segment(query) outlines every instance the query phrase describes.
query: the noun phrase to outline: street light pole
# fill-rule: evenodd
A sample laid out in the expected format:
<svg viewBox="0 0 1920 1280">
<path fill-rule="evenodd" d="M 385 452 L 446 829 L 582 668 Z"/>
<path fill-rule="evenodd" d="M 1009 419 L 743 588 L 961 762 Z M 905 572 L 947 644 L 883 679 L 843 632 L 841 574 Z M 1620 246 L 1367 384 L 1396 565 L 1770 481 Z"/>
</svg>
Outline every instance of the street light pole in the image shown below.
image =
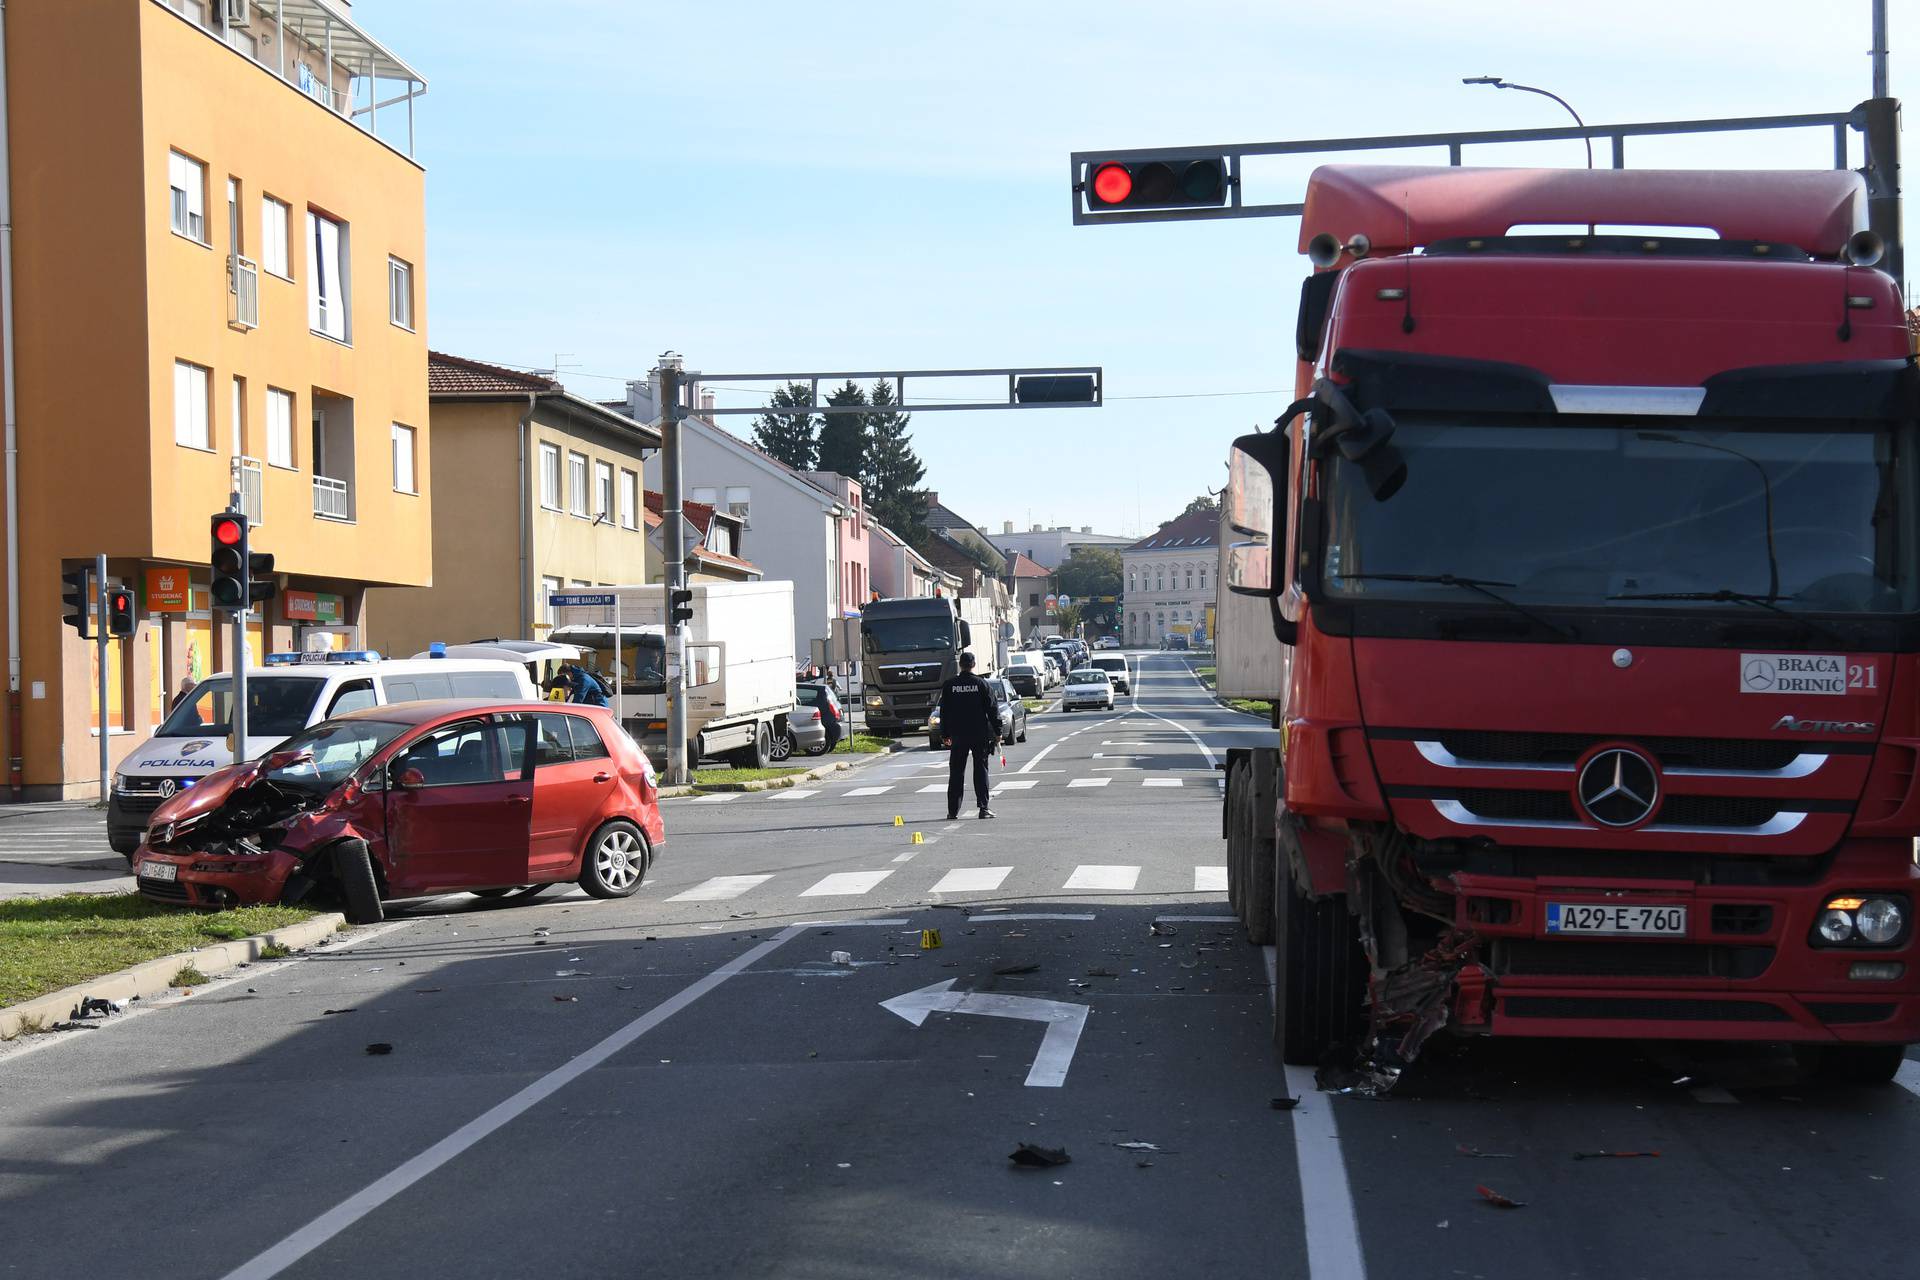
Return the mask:
<svg viewBox="0 0 1920 1280">
<path fill-rule="evenodd" d="M 1462 83 L 1466 85 L 1486 85 L 1497 88 L 1527 92 L 1546 97 L 1557 103 L 1569 113 L 1581 129 L 1586 129 L 1584 121 L 1571 105 L 1558 95 L 1541 88 L 1511 82 L 1496 76 L 1463 77 Z M 1587 169 L 1593 169 L 1591 136 L 1583 135 L 1586 152 Z"/>
<path fill-rule="evenodd" d="M 675 593 L 686 585 L 682 482 L 681 357 L 664 352 L 655 371 L 662 445 L 663 547 L 665 563 L 666 755 L 665 772 L 668 785 L 684 785 L 691 781 L 685 689 L 686 625 L 674 617 Z"/>
</svg>

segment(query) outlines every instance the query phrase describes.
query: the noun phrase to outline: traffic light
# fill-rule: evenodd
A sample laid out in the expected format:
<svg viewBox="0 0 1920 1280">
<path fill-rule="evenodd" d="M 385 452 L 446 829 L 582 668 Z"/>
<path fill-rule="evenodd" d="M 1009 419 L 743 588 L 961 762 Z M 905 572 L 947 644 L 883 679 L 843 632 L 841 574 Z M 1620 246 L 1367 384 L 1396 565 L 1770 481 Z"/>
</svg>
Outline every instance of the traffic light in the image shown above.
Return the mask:
<svg viewBox="0 0 1920 1280">
<path fill-rule="evenodd" d="M 1098 402 L 1095 378 L 1091 375 L 1021 375 L 1015 379 L 1015 401 L 1019 404 L 1093 404 Z"/>
<path fill-rule="evenodd" d="M 62 597 L 64 610 L 63 623 L 73 627 L 82 639 L 92 639 L 90 623 L 91 603 L 90 583 L 93 571 L 86 566 L 62 573 Z"/>
<path fill-rule="evenodd" d="M 1206 156 L 1166 159 L 1131 159 L 1123 157 L 1090 162 L 1084 187 L 1089 211 L 1221 206 L 1227 202 L 1230 182 L 1225 156 Z"/>
<path fill-rule="evenodd" d="M 115 637 L 128 637 L 134 634 L 137 625 L 133 593 L 123 588 L 110 591 L 107 596 L 108 618 L 108 633 Z"/>
<path fill-rule="evenodd" d="M 259 604 L 272 599 L 277 594 L 278 585 L 274 575 L 275 556 L 271 553 L 250 553 L 249 558 L 248 583 L 250 604 Z"/>
<path fill-rule="evenodd" d="M 214 608 L 229 611 L 246 611 L 251 594 L 248 579 L 249 562 L 247 521 L 243 514 L 219 513 L 211 518 L 211 597 Z"/>
<path fill-rule="evenodd" d="M 669 589 L 669 606 L 668 619 L 671 626 L 692 620 L 693 615 L 692 601 L 693 595 L 691 588 Z"/>
</svg>

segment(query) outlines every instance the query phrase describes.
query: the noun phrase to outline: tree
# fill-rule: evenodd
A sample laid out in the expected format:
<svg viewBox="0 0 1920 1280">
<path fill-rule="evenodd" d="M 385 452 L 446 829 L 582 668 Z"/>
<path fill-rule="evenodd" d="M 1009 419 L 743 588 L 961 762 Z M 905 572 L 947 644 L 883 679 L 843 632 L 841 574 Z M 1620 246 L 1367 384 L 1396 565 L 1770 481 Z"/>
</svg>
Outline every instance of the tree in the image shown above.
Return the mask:
<svg viewBox="0 0 1920 1280">
<path fill-rule="evenodd" d="M 1073 636 L 1077 634 L 1077 628 L 1082 619 L 1084 610 L 1082 604 L 1074 603 L 1056 609 L 1053 625 L 1057 626 L 1062 635 Z"/>
<path fill-rule="evenodd" d="M 774 392 L 767 412 L 754 422 L 754 442 L 758 447 L 779 461 L 797 470 L 814 470 L 818 447 L 816 419 L 811 412 L 782 413 L 777 410 L 798 408 L 810 410 L 813 404 L 811 390 L 807 385 L 795 382 Z"/>
<path fill-rule="evenodd" d="M 908 430 L 911 416 L 898 411 L 893 385 L 885 380 L 877 380 L 868 399 L 875 411 L 866 416 L 867 442 L 867 464 L 861 474 L 869 511 L 890 529 L 918 548 L 925 537 L 926 493 L 918 487 L 924 476 L 924 467 L 912 449 Z"/>
<path fill-rule="evenodd" d="M 869 464 L 869 415 L 864 413 L 823 414 L 817 442 L 817 469 L 841 474 L 863 483 Z M 827 397 L 827 406 L 866 406 L 868 402 L 865 390 L 849 380 Z M 868 507 L 872 507 L 872 497 L 868 495 Z"/>
<path fill-rule="evenodd" d="M 1190 501 L 1182 512 L 1182 516 L 1190 515 L 1199 512 L 1217 512 L 1219 508 L 1217 499 L 1210 494 L 1203 494 Z"/>
<path fill-rule="evenodd" d="M 1069 557 L 1058 566 L 1054 575 L 1059 591 L 1077 601 L 1091 601 L 1103 596 L 1116 596 L 1120 594 L 1123 575 L 1123 561 L 1119 552 L 1109 547 L 1084 545 L 1075 548 Z"/>
</svg>

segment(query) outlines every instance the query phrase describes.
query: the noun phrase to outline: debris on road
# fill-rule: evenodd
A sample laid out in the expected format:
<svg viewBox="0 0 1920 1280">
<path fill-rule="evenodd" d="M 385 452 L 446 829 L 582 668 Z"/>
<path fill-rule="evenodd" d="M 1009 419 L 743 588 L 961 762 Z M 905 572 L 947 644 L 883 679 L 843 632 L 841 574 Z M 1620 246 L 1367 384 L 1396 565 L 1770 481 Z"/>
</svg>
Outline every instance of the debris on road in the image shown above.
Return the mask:
<svg viewBox="0 0 1920 1280">
<path fill-rule="evenodd" d="M 830 963 L 837 966 L 852 967 L 853 961 L 850 952 L 842 950 L 837 950 L 830 953 Z"/>
<path fill-rule="evenodd" d="M 555 971 L 555 977 L 592 976 L 591 971 L 580 970 L 576 969 L 563 969 Z"/>
<path fill-rule="evenodd" d="M 1113 1144 L 1119 1149 L 1138 1152 L 1159 1152 L 1163 1150 L 1153 1143 L 1144 1141 L 1130 1141 Z"/>
<path fill-rule="evenodd" d="M 1300 1101 L 1297 1097 L 1282 1096 L 1271 1098 L 1270 1103 L 1270 1108 L 1276 1110 L 1292 1110 L 1297 1108 Z"/>
<path fill-rule="evenodd" d="M 993 971 L 996 976 L 1008 976 L 1026 974 L 1037 972 L 1040 968 L 1040 964 L 1033 962 L 997 966 Z"/>
<path fill-rule="evenodd" d="M 1511 1159 L 1515 1157 L 1510 1153 L 1488 1152 L 1468 1144 L 1462 1143 L 1456 1145 L 1456 1150 L 1459 1155 L 1474 1158 Z"/>
<path fill-rule="evenodd" d="M 1064 1148 L 1047 1148 L 1024 1142 L 1020 1142 L 1015 1152 L 1011 1153 L 1008 1158 L 1017 1166 L 1035 1168 L 1053 1167 L 1072 1162 L 1071 1158 Z"/>
<path fill-rule="evenodd" d="M 1115 971 L 1101 967 L 1095 967 L 1087 969 L 1086 973 L 1088 977 L 1104 977 L 1111 978 L 1120 976 Z"/>
<path fill-rule="evenodd" d="M 1516 1201 L 1484 1185 L 1477 1185 L 1475 1189 L 1486 1202 L 1495 1207 L 1503 1209 L 1514 1209 L 1525 1207 L 1525 1202 Z"/>
<path fill-rule="evenodd" d="M 1582 1160 L 1602 1158 L 1657 1158 L 1662 1154 L 1658 1151 L 1619 1151 L 1599 1150 L 1577 1152 L 1572 1156 L 1576 1160 Z"/>
<path fill-rule="evenodd" d="M 323 1016 L 353 1013 L 357 1011 L 357 1007 L 350 1007 L 338 1009 L 323 1009 Z"/>
<path fill-rule="evenodd" d="M 560 995 L 556 994 L 551 998 L 557 1002 L 562 1002 L 571 1003 L 578 1002 L 579 997 L 571 995 Z"/>
<path fill-rule="evenodd" d="M 79 1020 L 98 1015 L 103 1017 L 124 1012 L 126 1007 L 123 1003 L 100 997 L 83 997 L 80 1002 L 69 1015 L 70 1019 Z"/>
<path fill-rule="evenodd" d="M 394 1046 L 390 1043 L 372 1043 L 365 1046 L 365 1053 L 370 1056 L 384 1056 L 392 1053 Z"/>
<path fill-rule="evenodd" d="M 1159 937 L 1176 935 L 1178 931 L 1174 926 L 1162 924 L 1156 921 L 1150 924 L 1150 936 Z"/>
</svg>

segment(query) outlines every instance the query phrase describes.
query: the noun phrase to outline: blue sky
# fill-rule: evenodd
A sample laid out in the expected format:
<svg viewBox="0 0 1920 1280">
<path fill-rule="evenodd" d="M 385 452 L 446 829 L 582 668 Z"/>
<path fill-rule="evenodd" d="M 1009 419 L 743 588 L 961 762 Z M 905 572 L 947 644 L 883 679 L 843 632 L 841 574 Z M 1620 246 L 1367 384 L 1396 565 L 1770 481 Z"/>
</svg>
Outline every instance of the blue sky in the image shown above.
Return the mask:
<svg viewBox="0 0 1920 1280">
<path fill-rule="evenodd" d="M 419 108 L 419 154 L 428 169 L 428 331 L 436 349 L 523 366 L 553 364 L 578 393 L 614 397 L 669 347 L 704 371 L 1103 364 L 1110 403 L 1100 410 L 920 415 L 913 427 L 931 488 L 982 527 L 1068 524 L 1124 533 L 1148 530 L 1223 478 L 1226 441 L 1283 408 L 1292 388 L 1291 333 L 1301 275 L 1295 218 L 1077 229 L 1070 224 L 1070 150 L 1557 125 L 1567 118 L 1545 98 L 1460 85 L 1462 75 L 1493 74 L 1554 89 L 1593 123 L 1845 110 L 1870 94 L 1868 0 L 1718 3 L 1624 0 L 1588 7 L 1561 0 L 1378 0 L 1363 6 L 1218 0 L 909 4 L 631 3 L 611 0 L 357 0 L 354 17 L 430 80 Z M 1633 143 L 1635 165 L 1823 168 L 1831 159 L 1828 133 Z M 1310 163 L 1275 163 L 1249 176 L 1248 199 L 1297 199 Z M 1579 142 L 1479 152 L 1480 164 L 1582 164 Z M 1895 4 L 1893 93 L 1903 86 L 1902 29 Z"/>
</svg>

